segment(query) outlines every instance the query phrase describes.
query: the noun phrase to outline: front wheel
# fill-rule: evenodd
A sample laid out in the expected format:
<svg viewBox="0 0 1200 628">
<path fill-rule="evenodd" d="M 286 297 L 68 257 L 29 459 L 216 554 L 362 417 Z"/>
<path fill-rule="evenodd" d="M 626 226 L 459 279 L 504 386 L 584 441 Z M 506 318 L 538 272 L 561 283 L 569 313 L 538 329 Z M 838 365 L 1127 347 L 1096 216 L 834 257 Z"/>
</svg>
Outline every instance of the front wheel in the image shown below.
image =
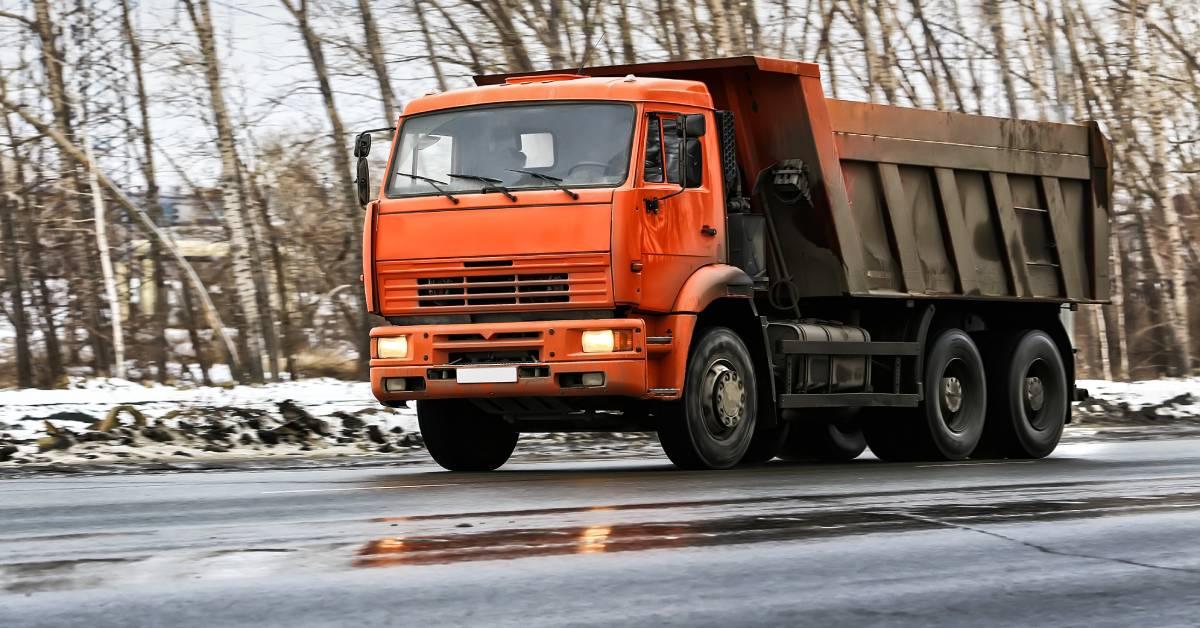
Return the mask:
<svg viewBox="0 0 1200 628">
<path fill-rule="evenodd" d="M 417 402 L 417 412 L 420 430 L 427 449 L 431 456 L 439 465 L 448 470 L 473 472 L 495 470 L 507 461 L 513 452 L 518 438 L 518 433 L 499 416 L 486 413 L 466 400 L 422 400 Z"/>
<path fill-rule="evenodd" d="M 755 429 L 757 410 L 757 387 L 755 370 L 748 350 L 736 333 L 725 327 L 712 327 L 702 333 L 689 355 L 682 398 L 661 414 L 658 435 L 664 451 L 673 463 L 682 468 L 693 469 L 727 469 L 739 464 L 749 449 Z"/>
</svg>

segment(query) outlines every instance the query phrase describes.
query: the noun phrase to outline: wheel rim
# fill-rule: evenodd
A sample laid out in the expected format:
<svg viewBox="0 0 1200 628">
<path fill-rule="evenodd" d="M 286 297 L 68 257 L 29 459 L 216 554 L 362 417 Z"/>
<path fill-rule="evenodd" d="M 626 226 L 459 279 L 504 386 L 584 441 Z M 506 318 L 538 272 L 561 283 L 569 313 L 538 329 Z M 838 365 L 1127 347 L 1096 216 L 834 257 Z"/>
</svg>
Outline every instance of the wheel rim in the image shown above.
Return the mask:
<svg viewBox="0 0 1200 628">
<path fill-rule="evenodd" d="M 949 361 L 944 370 L 938 384 L 938 395 L 941 417 L 948 429 L 955 433 L 960 433 L 967 429 L 969 421 L 968 413 L 964 412 L 965 398 L 969 393 L 970 379 L 966 363 L 957 358 Z"/>
<path fill-rule="evenodd" d="M 1052 419 L 1047 402 L 1047 397 L 1053 394 L 1053 390 L 1048 392 L 1047 387 L 1053 380 L 1051 366 L 1041 359 L 1035 359 L 1030 363 L 1021 379 L 1021 399 L 1025 414 L 1034 430 L 1043 431 L 1050 426 Z"/>
<path fill-rule="evenodd" d="M 706 395 L 702 409 L 705 426 L 710 435 L 718 439 L 729 438 L 744 421 L 746 409 L 746 396 L 744 380 L 730 361 L 722 358 L 713 361 L 706 370 L 702 389 Z"/>
</svg>

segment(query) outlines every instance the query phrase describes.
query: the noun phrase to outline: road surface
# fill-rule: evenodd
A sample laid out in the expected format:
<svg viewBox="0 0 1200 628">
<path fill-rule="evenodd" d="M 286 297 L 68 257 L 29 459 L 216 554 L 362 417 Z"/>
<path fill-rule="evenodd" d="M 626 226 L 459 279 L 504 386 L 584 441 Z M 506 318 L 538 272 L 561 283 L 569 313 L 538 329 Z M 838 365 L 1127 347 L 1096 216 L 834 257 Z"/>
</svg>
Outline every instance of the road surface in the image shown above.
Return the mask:
<svg viewBox="0 0 1200 628">
<path fill-rule="evenodd" d="M 724 472 L 678 472 L 661 460 L 515 464 L 485 475 L 450 474 L 431 467 L 215 472 L 0 480 L 0 626 L 156 626 L 315 625 L 656 626 L 913 625 L 1194 626 L 1200 623 L 1200 439 L 1066 443 L 1050 460 L 888 465 L 871 459 L 833 466 L 782 464 Z"/>
</svg>

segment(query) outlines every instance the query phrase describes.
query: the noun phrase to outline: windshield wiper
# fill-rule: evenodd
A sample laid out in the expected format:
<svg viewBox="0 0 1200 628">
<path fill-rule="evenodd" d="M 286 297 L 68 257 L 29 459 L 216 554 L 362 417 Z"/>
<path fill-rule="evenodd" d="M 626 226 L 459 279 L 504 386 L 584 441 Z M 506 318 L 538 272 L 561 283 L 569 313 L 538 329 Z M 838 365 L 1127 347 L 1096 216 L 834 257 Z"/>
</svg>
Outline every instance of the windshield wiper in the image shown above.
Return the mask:
<svg viewBox="0 0 1200 628">
<path fill-rule="evenodd" d="M 555 187 L 566 193 L 574 200 L 578 200 L 579 194 L 568 188 L 562 184 L 563 179 L 542 173 L 528 170 L 516 169 L 507 169 L 508 171 L 532 176 L 550 183 Z"/>
<path fill-rule="evenodd" d="M 396 172 L 395 174 L 417 180 L 423 181 L 429 184 L 441 194 L 448 198 L 455 204 L 459 204 L 459 199 L 441 187 L 441 185 L 449 185 L 445 182 L 424 176 L 400 172 Z"/>
<path fill-rule="evenodd" d="M 448 177 L 453 178 L 466 179 L 478 181 L 487 184 L 481 188 L 480 193 L 486 193 L 492 191 L 498 191 L 514 202 L 518 200 L 514 194 L 501 184 L 502 180 L 494 178 L 477 175 L 452 173 L 447 173 Z"/>
</svg>

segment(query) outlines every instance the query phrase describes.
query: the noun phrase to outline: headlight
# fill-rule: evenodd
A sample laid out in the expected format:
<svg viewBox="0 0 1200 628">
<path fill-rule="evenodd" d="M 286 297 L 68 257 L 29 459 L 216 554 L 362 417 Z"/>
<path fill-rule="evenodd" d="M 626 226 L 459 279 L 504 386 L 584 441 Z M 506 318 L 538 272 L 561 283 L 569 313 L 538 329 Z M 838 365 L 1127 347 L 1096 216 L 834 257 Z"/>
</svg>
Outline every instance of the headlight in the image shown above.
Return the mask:
<svg viewBox="0 0 1200 628">
<path fill-rule="evenodd" d="M 591 330 L 582 332 L 581 338 L 582 352 L 587 353 L 607 353 L 633 350 L 633 344 L 632 331 L 627 330 Z"/>
<path fill-rule="evenodd" d="M 405 334 L 400 336 L 386 337 L 378 337 L 376 352 L 378 358 L 386 359 L 391 358 L 407 358 L 409 351 L 408 338 Z"/>
<path fill-rule="evenodd" d="M 608 353 L 614 351 L 615 341 L 614 332 L 611 330 L 591 330 L 582 332 L 581 343 L 583 353 Z"/>
</svg>

